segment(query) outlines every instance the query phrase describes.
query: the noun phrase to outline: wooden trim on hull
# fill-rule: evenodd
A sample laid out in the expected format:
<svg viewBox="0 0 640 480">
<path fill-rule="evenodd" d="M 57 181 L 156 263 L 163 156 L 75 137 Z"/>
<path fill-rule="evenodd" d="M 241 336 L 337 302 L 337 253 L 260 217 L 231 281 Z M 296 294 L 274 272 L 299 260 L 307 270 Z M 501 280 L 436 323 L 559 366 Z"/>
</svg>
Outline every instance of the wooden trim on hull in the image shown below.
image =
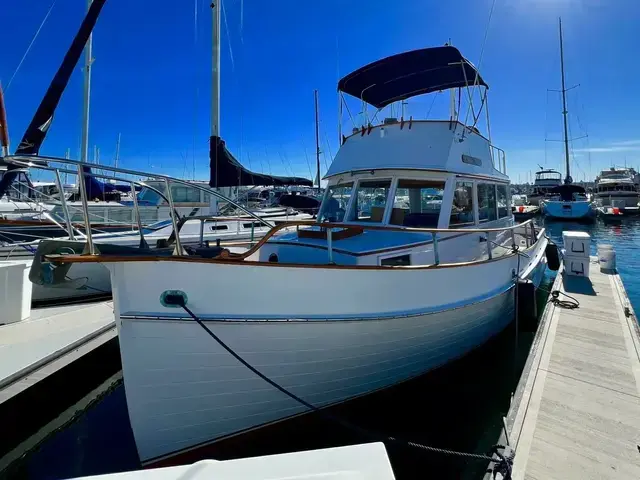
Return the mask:
<svg viewBox="0 0 640 480">
<path fill-rule="evenodd" d="M 394 266 L 366 265 L 307 264 L 291 263 L 276 263 L 256 261 L 250 261 L 246 262 L 234 260 L 233 257 L 208 259 L 199 257 L 179 256 L 128 256 L 106 255 L 45 255 L 46 260 L 56 263 L 121 263 L 144 262 L 179 262 L 188 263 L 232 265 L 250 267 L 254 266 L 276 268 L 295 268 L 349 270 L 380 270 L 384 271 L 395 270 L 410 270 L 455 268 L 486 264 L 507 259 L 518 255 L 513 252 L 505 255 L 486 260 L 445 264 Z M 523 252 L 531 251 L 528 249 Z"/>
</svg>

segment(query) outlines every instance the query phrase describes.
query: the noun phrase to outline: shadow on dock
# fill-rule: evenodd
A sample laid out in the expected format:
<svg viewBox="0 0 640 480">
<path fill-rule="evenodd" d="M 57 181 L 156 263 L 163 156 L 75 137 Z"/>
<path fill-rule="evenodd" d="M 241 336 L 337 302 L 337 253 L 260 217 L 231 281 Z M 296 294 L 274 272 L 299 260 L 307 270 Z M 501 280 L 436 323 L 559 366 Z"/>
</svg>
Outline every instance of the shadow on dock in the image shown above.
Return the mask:
<svg viewBox="0 0 640 480">
<path fill-rule="evenodd" d="M 566 293 L 573 294 L 579 294 L 583 295 L 596 296 L 596 293 L 593 287 L 593 285 L 590 279 L 586 277 L 580 277 L 567 275 L 563 275 L 563 288 Z"/>
</svg>

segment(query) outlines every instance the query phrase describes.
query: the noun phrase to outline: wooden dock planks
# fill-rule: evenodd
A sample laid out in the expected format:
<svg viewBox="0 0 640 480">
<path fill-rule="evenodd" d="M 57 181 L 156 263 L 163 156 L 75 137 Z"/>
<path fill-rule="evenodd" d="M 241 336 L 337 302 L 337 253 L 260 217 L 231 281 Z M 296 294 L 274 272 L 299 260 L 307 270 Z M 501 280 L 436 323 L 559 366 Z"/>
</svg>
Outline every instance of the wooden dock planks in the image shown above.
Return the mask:
<svg viewBox="0 0 640 480">
<path fill-rule="evenodd" d="M 640 478 L 640 343 L 640 329 L 619 276 L 600 272 L 599 266 L 592 257 L 590 279 L 559 275 L 553 287 L 568 293 L 580 301 L 580 308 L 571 310 L 549 305 L 543 316 L 537 338 L 539 342 L 533 349 L 508 417 L 511 443 L 516 449 L 513 479 L 543 479 Z"/>
</svg>

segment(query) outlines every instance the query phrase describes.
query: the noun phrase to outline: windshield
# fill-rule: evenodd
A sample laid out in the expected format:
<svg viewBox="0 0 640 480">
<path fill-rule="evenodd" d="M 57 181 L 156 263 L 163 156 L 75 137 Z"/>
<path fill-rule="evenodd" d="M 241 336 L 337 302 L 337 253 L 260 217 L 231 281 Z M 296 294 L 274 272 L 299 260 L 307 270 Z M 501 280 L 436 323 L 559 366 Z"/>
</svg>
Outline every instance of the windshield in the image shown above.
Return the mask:
<svg viewBox="0 0 640 480">
<path fill-rule="evenodd" d="M 321 206 L 320 212 L 318 216 L 320 222 L 342 222 L 346 213 L 346 209 L 352 194 L 353 183 L 347 183 L 345 184 L 339 184 L 328 187 L 327 193 Z"/>
<path fill-rule="evenodd" d="M 138 201 L 144 204 L 149 205 L 158 205 L 162 202 L 162 198 L 159 194 L 152 190 L 148 188 L 143 187 L 138 194 Z M 164 194 L 166 190 L 164 182 L 146 182 L 149 186 L 158 190 Z"/>
</svg>

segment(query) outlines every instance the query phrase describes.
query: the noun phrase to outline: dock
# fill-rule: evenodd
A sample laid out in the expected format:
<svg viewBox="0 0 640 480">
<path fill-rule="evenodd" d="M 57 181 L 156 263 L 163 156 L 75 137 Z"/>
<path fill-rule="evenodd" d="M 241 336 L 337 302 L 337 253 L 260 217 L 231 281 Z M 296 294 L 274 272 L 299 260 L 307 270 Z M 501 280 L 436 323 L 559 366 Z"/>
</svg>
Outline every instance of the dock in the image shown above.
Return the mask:
<svg viewBox="0 0 640 480">
<path fill-rule="evenodd" d="M 97 302 L 32 309 L 29 319 L 0 326 L 0 422 L 7 433 L 0 438 L 0 458 L 45 423 L 52 419 L 80 397 L 120 369 L 119 351 L 112 302 Z"/>
<path fill-rule="evenodd" d="M 509 442 L 516 452 L 513 470 L 513 479 L 533 479 L 640 478 L 640 327 L 619 275 L 614 272 L 602 273 L 596 257 L 590 257 L 590 278 L 558 274 L 552 288 L 567 293 L 580 302 L 579 308 L 569 309 L 549 303 L 543 314 L 505 423 Z M 568 299 L 560 294 L 561 301 Z"/>
</svg>

